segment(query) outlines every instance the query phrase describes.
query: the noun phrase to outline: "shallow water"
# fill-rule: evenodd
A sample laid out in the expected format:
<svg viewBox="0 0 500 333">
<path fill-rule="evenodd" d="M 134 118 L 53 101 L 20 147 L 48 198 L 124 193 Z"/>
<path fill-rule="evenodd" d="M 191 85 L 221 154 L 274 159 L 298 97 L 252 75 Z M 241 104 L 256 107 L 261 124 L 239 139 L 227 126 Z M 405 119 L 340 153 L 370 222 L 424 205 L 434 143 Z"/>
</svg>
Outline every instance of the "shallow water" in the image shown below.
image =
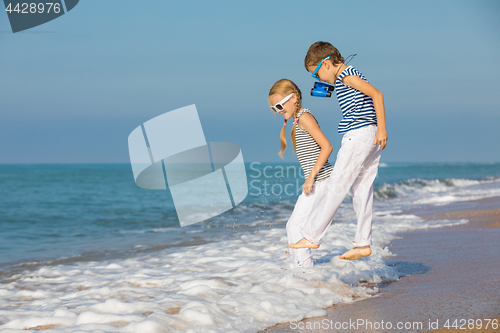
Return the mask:
<svg viewBox="0 0 500 333">
<path fill-rule="evenodd" d="M 2 196 L 0 211 L 1 242 L 0 331 L 50 325 L 62 332 L 70 332 L 77 327 L 84 331 L 95 329 L 120 332 L 162 332 L 166 327 L 169 331 L 218 332 L 252 331 L 283 322 L 323 314 L 326 306 L 376 294 L 378 283 L 396 280 L 401 274 L 385 260 L 392 255 L 386 247 L 398 231 L 440 227 L 468 221 L 426 221 L 402 211 L 417 204 L 445 205 L 450 202 L 500 196 L 500 164 L 386 164 L 381 166 L 375 184 L 375 211 L 373 231 L 373 255 L 354 262 L 346 262 L 336 258 L 351 245 L 356 221 L 349 196 L 343 203 L 319 250 L 314 252 L 315 269 L 288 269 L 284 226 L 300 191 L 303 181 L 297 164 L 258 164 L 246 165 L 250 193 L 241 205 L 221 215 L 180 229 L 168 191 L 140 189 L 134 184 L 130 165 L 0 165 L 0 189 Z"/>
</svg>

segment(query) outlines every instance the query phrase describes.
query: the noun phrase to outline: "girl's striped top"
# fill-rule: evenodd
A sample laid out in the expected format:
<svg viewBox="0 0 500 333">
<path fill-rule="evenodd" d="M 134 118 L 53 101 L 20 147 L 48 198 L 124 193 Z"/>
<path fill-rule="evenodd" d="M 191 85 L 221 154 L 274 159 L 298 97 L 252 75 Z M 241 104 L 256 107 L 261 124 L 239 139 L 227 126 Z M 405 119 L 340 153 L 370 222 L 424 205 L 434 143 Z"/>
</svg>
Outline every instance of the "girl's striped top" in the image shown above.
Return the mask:
<svg viewBox="0 0 500 333">
<path fill-rule="evenodd" d="M 296 145 L 296 154 L 304 173 L 306 180 L 318 158 L 321 148 L 320 146 L 308 132 L 300 127 L 297 122 L 295 123 L 296 129 L 295 135 Z M 331 174 L 333 167 L 327 160 L 320 170 L 315 179 L 317 181 L 327 179 Z M 309 109 L 302 109 L 297 116 L 297 120 L 305 112 L 312 114 Z"/>
<path fill-rule="evenodd" d="M 349 66 L 342 71 L 335 82 L 335 86 L 337 97 L 339 102 L 343 117 L 338 126 L 338 133 L 344 133 L 350 130 L 373 124 L 377 126 L 377 118 L 372 98 L 357 90 L 344 84 L 342 80 L 345 76 L 354 75 L 359 77 L 364 81 L 368 82 L 362 73 L 351 66 Z"/>
</svg>

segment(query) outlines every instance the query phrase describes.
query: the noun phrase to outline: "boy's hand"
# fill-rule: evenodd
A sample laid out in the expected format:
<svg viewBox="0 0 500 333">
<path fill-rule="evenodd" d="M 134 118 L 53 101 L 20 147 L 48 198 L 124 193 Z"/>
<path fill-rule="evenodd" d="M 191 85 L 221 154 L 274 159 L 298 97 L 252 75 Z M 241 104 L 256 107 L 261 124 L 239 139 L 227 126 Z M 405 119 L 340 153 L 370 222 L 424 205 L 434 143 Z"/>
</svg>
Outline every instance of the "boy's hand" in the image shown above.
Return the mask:
<svg viewBox="0 0 500 333">
<path fill-rule="evenodd" d="M 373 145 L 378 144 L 380 145 L 382 150 L 386 147 L 388 138 L 387 131 L 384 129 L 378 129 L 374 139 Z"/>
<path fill-rule="evenodd" d="M 308 177 L 302 187 L 303 191 L 306 195 L 309 195 L 309 191 L 310 193 L 313 189 L 313 187 L 314 179 L 311 179 Z"/>
</svg>

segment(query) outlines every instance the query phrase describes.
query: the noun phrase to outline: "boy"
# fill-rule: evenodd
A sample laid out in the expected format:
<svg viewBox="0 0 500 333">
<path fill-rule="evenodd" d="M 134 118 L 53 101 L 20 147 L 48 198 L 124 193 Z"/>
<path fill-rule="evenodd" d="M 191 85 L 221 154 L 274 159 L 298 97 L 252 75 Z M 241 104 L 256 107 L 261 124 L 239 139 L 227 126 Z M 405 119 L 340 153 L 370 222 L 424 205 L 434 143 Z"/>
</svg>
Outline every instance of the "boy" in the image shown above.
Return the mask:
<svg viewBox="0 0 500 333">
<path fill-rule="evenodd" d="M 328 193 L 321 205 L 301 229 L 303 237 L 300 241 L 294 244 L 288 244 L 292 248 L 318 248 L 325 233 L 340 205 L 351 187 L 353 196 L 353 206 L 357 216 L 357 226 L 352 248 L 340 256 L 340 259 L 355 260 L 371 254 L 371 248 L 372 240 L 371 236 L 373 204 L 373 183 L 377 173 L 381 152 L 385 148 L 388 138 L 385 123 L 385 111 L 382 93 L 369 83 L 361 73 L 351 66 L 344 65 L 344 59 L 340 53 L 332 44 L 325 42 L 316 42 L 310 46 L 304 61 L 306 69 L 317 79 L 335 86 L 337 96 L 343 116 L 337 131 L 344 134 L 333 170 L 328 180 Z"/>
</svg>

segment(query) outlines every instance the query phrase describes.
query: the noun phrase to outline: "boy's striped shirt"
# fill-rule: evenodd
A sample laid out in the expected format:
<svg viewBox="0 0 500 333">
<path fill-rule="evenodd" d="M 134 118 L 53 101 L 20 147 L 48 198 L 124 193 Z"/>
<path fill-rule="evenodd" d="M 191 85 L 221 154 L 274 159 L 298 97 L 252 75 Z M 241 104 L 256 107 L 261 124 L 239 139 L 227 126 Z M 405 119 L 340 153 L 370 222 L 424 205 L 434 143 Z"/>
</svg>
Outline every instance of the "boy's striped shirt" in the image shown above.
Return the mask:
<svg viewBox="0 0 500 333">
<path fill-rule="evenodd" d="M 372 98 L 357 90 L 344 84 L 342 80 L 345 76 L 354 75 L 359 77 L 364 81 L 368 82 L 362 73 L 351 66 L 348 66 L 345 70 L 341 72 L 335 83 L 336 94 L 339 102 L 343 117 L 338 126 L 338 133 L 344 133 L 350 130 L 373 124 L 377 126 L 377 118 Z"/>
</svg>

